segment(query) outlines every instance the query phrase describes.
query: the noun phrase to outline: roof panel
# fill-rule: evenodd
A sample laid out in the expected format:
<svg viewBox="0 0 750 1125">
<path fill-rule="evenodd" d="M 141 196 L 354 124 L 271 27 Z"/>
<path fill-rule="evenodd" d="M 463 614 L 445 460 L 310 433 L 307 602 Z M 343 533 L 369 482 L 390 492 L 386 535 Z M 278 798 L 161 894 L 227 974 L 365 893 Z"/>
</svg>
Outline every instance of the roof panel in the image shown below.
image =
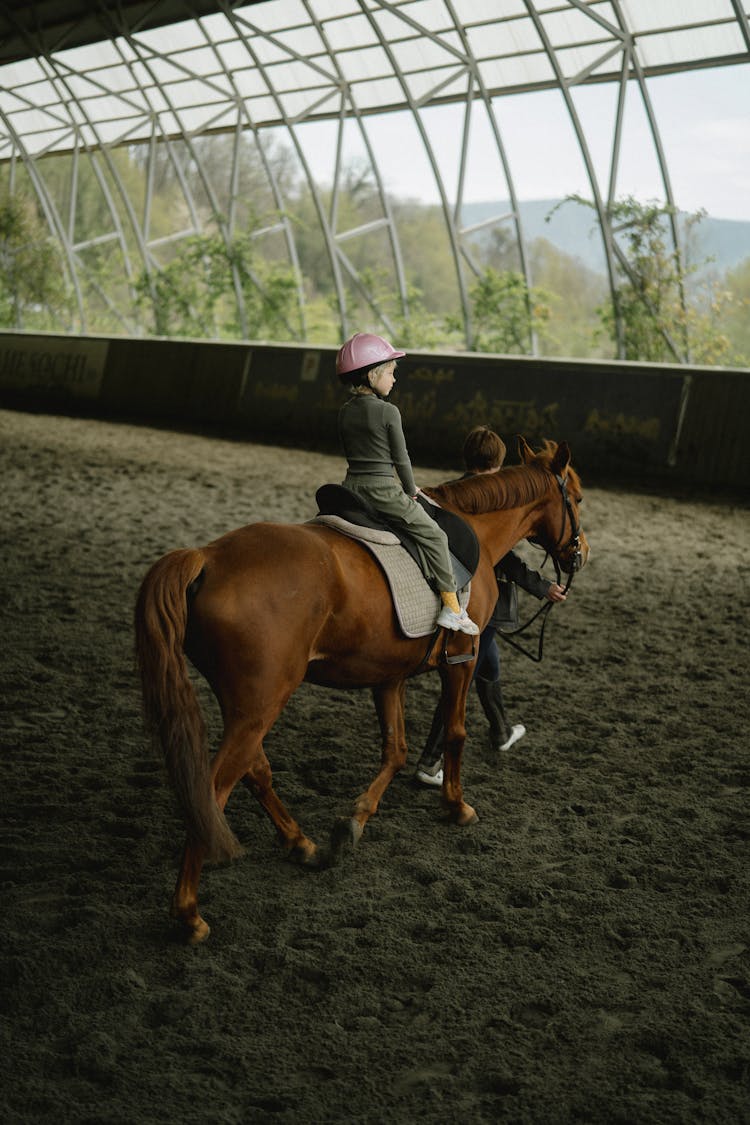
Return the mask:
<svg viewBox="0 0 750 1125">
<path fill-rule="evenodd" d="M 370 107 L 374 105 L 381 106 L 403 106 L 406 102 L 402 85 L 394 76 L 386 79 L 366 81 L 357 84 L 354 93 L 354 101 L 359 109 Z"/>
<path fill-rule="evenodd" d="M 324 21 L 324 30 L 327 42 L 330 48 L 335 51 L 343 51 L 368 45 L 372 43 L 376 37 L 371 24 L 365 15 L 360 13 L 343 18 Z"/>
<path fill-rule="evenodd" d="M 85 71 L 95 68 L 105 68 L 116 64 L 121 60 L 115 41 L 105 41 L 93 47 L 89 45 L 64 51 L 60 53 L 57 57 L 64 60 L 66 66 L 75 71 Z"/>
<path fill-rule="evenodd" d="M 392 54 L 400 70 L 407 72 L 421 71 L 431 68 L 441 68 L 447 64 L 456 65 L 456 51 L 448 48 L 455 45 L 444 42 L 442 36 L 439 40 L 422 37 L 415 42 L 395 43 L 392 47 Z"/>
<path fill-rule="evenodd" d="M 221 42 L 217 47 L 218 54 L 226 70 L 230 72 L 247 69 L 252 65 L 252 61 L 249 56 L 246 46 L 242 40 L 234 39 L 233 41 L 227 42 Z"/>
<path fill-rule="evenodd" d="M 125 93 L 129 96 L 138 92 L 138 86 L 134 79 L 131 70 L 121 62 L 114 66 L 89 70 L 83 74 L 77 73 L 69 75 L 69 80 L 73 88 L 84 94 L 90 94 L 95 90 L 105 90 L 115 93 Z"/>
<path fill-rule="evenodd" d="M 283 30 L 276 33 L 275 37 L 277 42 L 281 44 L 292 53 L 305 57 L 321 54 L 325 52 L 325 47 L 318 30 L 315 26 L 310 25 L 306 27 L 292 29 L 287 31 Z"/>
<path fill-rule="evenodd" d="M 205 45 L 205 35 L 200 22 L 191 20 L 173 24 L 166 33 L 163 28 L 137 32 L 136 36 L 139 43 L 158 52 L 162 51 L 165 40 L 167 38 L 170 55 Z"/>
<path fill-rule="evenodd" d="M 446 93 L 453 85 L 455 92 L 465 96 L 468 85 L 468 72 L 466 66 L 453 64 L 452 66 L 443 68 L 439 71 L 433 71 L 423 74 L 415 74 L 409 77 L 407 85 L 412 97 L 420 103 L 429 96 L 436 86 L 440 85 L 441 93 Z"/>
<path fill-rule="evenodd" d="M 563 11 L 558 10 L 542 16 L 541 21 L 545 32 L 554 47 L 565 47 L 587 42 L 593 39 L 610 41 L 613 35 L 589 14 L 584 13 L 579 9 L 571 8 Z"/>
<path fill-rule="evenodd" d="M 276 41 L 259 36 L 250 36 L 245 39 L 246 64 L 252 66 L 254 57 L 262 65 L 287 61 L 290 57 L 289 51 Z"/>
<path fill-rule="evenodd" d="M 543 46 L 538 33 L 531 19 L 526 17 L 492 25 L 483 25 L 467 30 L 469 44 L 475 57 L 480 58 L 505 57 L 521 53 L 543 51 Z"/>
<path fill-rule="evenodd" d="M 393 68 L 383 47 L 379 46 L 372 47 L 343 53 L 338 57 L 342 76 L 348 81 L 353 82 L 375 78 L 390 77 L 392 73 Z"/>
<path fill-rule="evenodd" d="M 481 22 L 491 23 L 501 21 L 509 17 L 527 15 L 527 9 L 524 0 L 454 0 L 453 8 L 460 23 L 465 26 Z"/>
<path fill-rule="evenodd" d="M 303 62 L 288 59 L 264 68 L 264 73 L 266 78 L 278 92 L 298 91 L 303 94 L 310 90 L 316 90 L 322 85 L 328 84 L 318 70 L 312 69 Z"/>
<path fill-rule="evenodd" d="M 125 118 L 142 112 L 146 123 L 149 105 L 171 99 L 183 120 L 230 119 L 236 114 L 236 90 L 247 100 L 251 119 L 269 124 L 285 119 L 272 92 L 283 95 L 285 111 L 325 116 L 339 111 L 339 74 L 351 85 L 357 108 L 367 113 L 408 104 L 408 94 L 426 102 L 466 97 L 464 34 L 480 77 L 492 95 L 556 86 L 557 77 L 531 15 L 537 15 L 566 78 L 615 80 L 620 70 L 619 44 L 618 19 L 612 0 L 592 0 L 585 11 L 569 0 L 440 0 L 391 0 L 385 8 L 376 0 L 267 0 L 217 11 L 217 4 L 184 0 L 100 0 L 95 11 L 77 0 L 60 0 L 54 24 L 36 29 L 34 41 L 42 53 L 58 42 L 67 47 L 47 54 L 43 68 L 70 81 L 70 88 L 92 118 Z M 711 62 L 750 58 L 748 26 L 730 0 L 619 0 L 618 8 L 634 37 L 635 57 L 645 73 L 665 73 Z M 0 102 L 9 124 L 0 127 L 0 146 L 6 129 L 24 134 L 33 119 L 27 143 L 42 148 L 58 142 L 57 124 L 48 119 L 54 135 L 46 136 L 39 117 L 28 118 L 28 104 L 54 106 L 60 94 L 42 75 L 39 61 L 33 58 L 0 66 Z M 11 45 L 12 28 L 22 26 L 27 6 L 13 0 L 0 11 L 0 60 L 19 50 L 18 34 Z M 394 64 L 404 77 L 406 91 L 392 71 Z M 114 30 L 123 33 L 115 40 L 106 38 Z"/>
<path fill-rule="evenodd" d="M 411 21 L 428 31 L 438 32 L 454 25 L 454 21 L 443 0 L 402 0 L 394 6 L 398 11 L 400 16 L 405 17 L 404 22 Z"/>
<path fill-rule="evenodd" d="M 737 24 L 725 24 L 716 26 L 672 31 L 668 34 L 657 33 L 639 38 L 639 52 L 645 66 L 674 69 L 679 69 L 687 63 L 739 55 L 745 50 L 743 36 Z"/>
<path fill-rule="evenodd" d="M 236 8 L 233 13 L 239 20 L 246 20 L 251 24 L 268 33 L 272 33 L 281 29 L 308 25 L 311 20 L 301 0 L 281 0 L 283 7 L 283 14 L 280 13 L 278 6 L 279 0 L 265 0 L 261 3 L 241 5 Z M 348 7 L 358 9 L 359 5 L 355 3 L 349 3 Z M 332 3 L 323 5 L 327 8 L 334 5 Z"/>
<path fill-rule="evenodd" d="M 389 42 L 398 39 L 409 38 L 416 39 L 421 33 L 418 29 L 414 28 L 393 11 L 386 9 L 378 9 L 373 11 L 372 16 L 381 37 L 384 41 Z"/>
<path fill-rule="evenodd" d="M 40 72 L 36 72 L 32 82 L 19 83 L 12 87 L 0 87 L 1 94 L 13 97 L 19 110 L 29 106 L 40 108 L 50 105 L 58 105 L 59 99 L 56 88 L 51 80 Z"/>
<path fill-rule="evenodd" d="M 726 20 L 735 21 L 736 17 L 731 0 L 620 0 L 628 25 L 636 35 L 642 32 L 683 27 L 696 24 L 706 25 Z"/>
<path fill-rule="evenodd" d="M 517 91 L 527 88 L 536 88 L 554 82 L 554 70 L 547 55 L 542 53 L 531 56 L 513 56 L 505 59 L 487 60 L 480 63 L 479 68 L 485 88 L 494 95 L 498 91 L 505 89 Z"/>
<path fill-rule="evenodd" d="M 272 94 L 250 99 L 245 103 L 245 109 L 248 114 L 253 125 L 266 124 L 278 124 L 281 120 L 277 100 Z"/>
<path fill-rule="evenodd" d="M 95 122 L 99 120 L 119 120 L 133 115 L 133 107 L 126 102 L 116 97 L 98 95 L 95 99 L 89 98 L 81 98 L 78 102 L 80 109 L 85 115 L 86 119 Z"/>
</svg>

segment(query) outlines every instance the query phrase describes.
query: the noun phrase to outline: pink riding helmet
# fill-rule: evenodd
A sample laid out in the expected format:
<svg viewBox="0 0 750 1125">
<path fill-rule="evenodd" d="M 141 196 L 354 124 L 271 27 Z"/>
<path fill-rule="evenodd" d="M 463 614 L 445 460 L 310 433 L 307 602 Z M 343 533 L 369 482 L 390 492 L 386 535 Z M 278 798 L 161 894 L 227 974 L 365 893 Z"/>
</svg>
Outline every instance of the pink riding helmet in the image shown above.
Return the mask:
<svg viewBox="0 0 750 1125">
<path fill-rule="evenodd" d="M 350 373 L 386 362 L 404 357 L 406 353 L 393 348 L 391 344 L 380 336 L 368 333 L 356 333 L 339 350 L 336 360 L 336 371 L 339 377 L 344 377 Z"/>
</svg>

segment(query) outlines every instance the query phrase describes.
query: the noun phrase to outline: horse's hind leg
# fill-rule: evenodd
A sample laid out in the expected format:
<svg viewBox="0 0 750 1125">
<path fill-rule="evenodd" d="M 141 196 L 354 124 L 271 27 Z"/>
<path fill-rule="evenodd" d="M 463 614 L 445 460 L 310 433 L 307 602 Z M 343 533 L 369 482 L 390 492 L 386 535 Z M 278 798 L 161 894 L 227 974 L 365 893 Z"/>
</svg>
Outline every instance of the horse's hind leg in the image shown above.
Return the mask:
<svg viewBox="0 0 750 1125">
<path fill-rule="evenodd" d="M 404 714 L 405 681 L 401 680 L 372 689 L 382 737 L 381 764 L 380 770 L 368 789 L 356 799 L 352 818 L 340 821 L 334 829 L 332 840 L 332 851 L 335 858 L 345 846 L 355 846 L 361 837 L 365 824 L 377 811 L 382 796 L 395 775 L 406 764 L 407 754 Z"/>
<path fill-rule="evenodd" d="M 239 779 L 251 791 L 273 824 L 283 847 L 291 859 L 308 866 L 316 866 L 318 861 L 316 845 L 306 837 L 273 788 L 271 768 L 263 748 L 263 738 L 272 725 L 272 717 L 267 714 L 264 720 L 247 721 L 236 725 L 225 735 L 214 763 L 214 781 L 218 800 L 226 800 Z"/>
<path fill-rule="evenodd" d="M 205 858 L 205 848 L 197 842 L 188 838 L 183 849 L 180 868 L 172 900 L 171 915 L 179 923 L 188 942 L 195 945 L 208 937 L 211 929 L 199 913 L 197 899 L 197 890 L 201 872 Z"/>
<path fill-rule="evenodd" d="M 241 779 L 254 795 L 274 825 L 280 840 L 290 859 L 306 866 L 318 866 L 319 858 L 316 845 L 304 835 L 299 826 L 279 798 L 272 786 L 272 772 L 261 743 L 254 754 L 252 764 Z"/>
<path fill-rule="evenodd" d="M 172 901 L 171 913 L 183 929 L 187 940 L 193 945 L 207 939 L 211 929 L 199 912 L 198 903 L 198 889 L 200 878 L 206 855 L 206 847 L 199 841 L 189 835 L 184 846 L 181 864 Z M 223 810 L 237 778 L 229 785 L 220 786 L 217 782 L 215 770 L 218 753 L 214 763 L 214 788 L 217 804 Z"/>
<path fill-rule="evenodd" d="M 299 826 L 290 815 L 273 790 L 270 766 L 262 747 L 262 738 L 268 726 L 259 728 L 258 723 L 246 722 L 227 727 L 212 765 L 212 772 L 215 796 L 218 805 L 223 810 L 234 787 L 240 779 L 250 788 L 274 824 L 284 847 L 290 855 L 299 862 L 314 866 L 317 861 L 317 850 L 315 844 L 304 836 Z M 206 851 L 205 847 L 197 841 L 187 838 L 172 903 L 172 916 L 178 920 L 186 932 L 188 940 L 192 943 L 200 942 L 208 936 L 210 929 L 198 910 L 198 887 Z"/>
</svg>

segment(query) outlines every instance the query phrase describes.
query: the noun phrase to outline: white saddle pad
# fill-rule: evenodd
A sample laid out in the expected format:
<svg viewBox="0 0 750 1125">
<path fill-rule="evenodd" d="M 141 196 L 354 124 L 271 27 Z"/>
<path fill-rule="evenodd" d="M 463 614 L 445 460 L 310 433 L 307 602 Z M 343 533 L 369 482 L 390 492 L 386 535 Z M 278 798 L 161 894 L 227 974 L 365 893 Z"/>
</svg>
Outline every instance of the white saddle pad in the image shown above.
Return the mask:
<svg viewBox="0 0 750 1125">
<path fill-rule="evenodd" d="M 401 630 L 407 637 L 414 638 L 430 635 L 435 630 L 437 617 L 441 607 L 440 597 L 433 592 L 418 565 L 393 533 L 359 526 L 334 515 L 318 515 L 313 522 L 327 525 L 360 542 L 378 561 L 387 579 L 393 599 L 396 614 Z M 471 584 L 458 591 L 459 603 L 463 609 L 469 602 Z"/>
</svg>

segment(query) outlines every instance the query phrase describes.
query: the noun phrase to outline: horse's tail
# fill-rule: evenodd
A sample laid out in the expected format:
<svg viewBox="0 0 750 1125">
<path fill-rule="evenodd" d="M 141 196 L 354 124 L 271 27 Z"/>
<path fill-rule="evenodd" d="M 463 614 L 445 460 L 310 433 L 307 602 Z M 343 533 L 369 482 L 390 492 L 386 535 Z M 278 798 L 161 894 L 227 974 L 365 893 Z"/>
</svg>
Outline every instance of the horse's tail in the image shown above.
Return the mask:
<svg viewBox="0 0 750 1125">
<path fill-rule="evenodd" d="M 136 655 L 140 674 L 145 721 L 156 744 L 161 747 L 170 780 L 183 810 L 189 836 L 207 848 L 207 859 L 214 861 L 235 858 L 242 850 L 215 799 L 211 775 L 206 729 L 196 692 L 190 679 L 183 648 L 188 618 L 188 589 L 201 573 L 205 562 L 203 553 L 195 548 L 171 551 L 155 563 L 144 578 L 138 595 L 135 612 Z"/>
</svg>

